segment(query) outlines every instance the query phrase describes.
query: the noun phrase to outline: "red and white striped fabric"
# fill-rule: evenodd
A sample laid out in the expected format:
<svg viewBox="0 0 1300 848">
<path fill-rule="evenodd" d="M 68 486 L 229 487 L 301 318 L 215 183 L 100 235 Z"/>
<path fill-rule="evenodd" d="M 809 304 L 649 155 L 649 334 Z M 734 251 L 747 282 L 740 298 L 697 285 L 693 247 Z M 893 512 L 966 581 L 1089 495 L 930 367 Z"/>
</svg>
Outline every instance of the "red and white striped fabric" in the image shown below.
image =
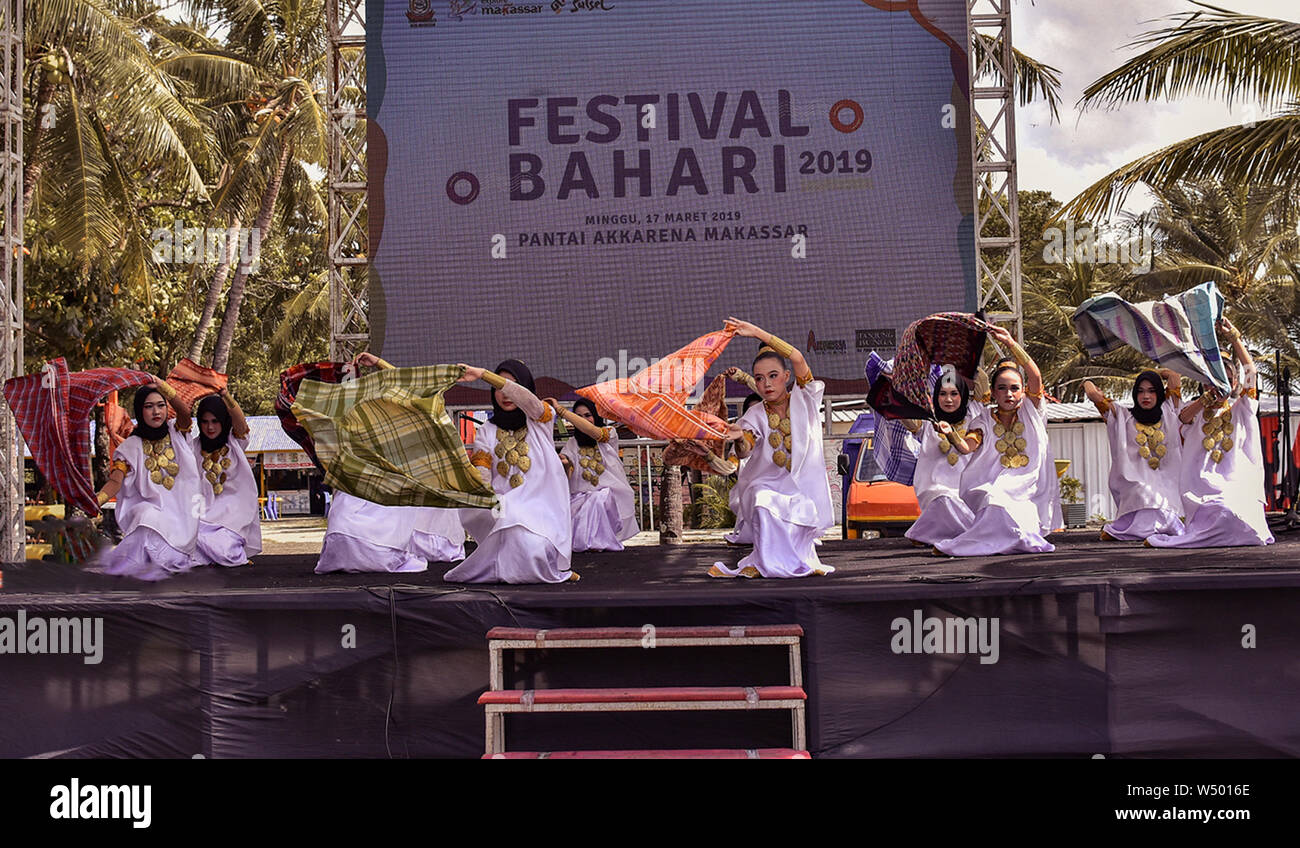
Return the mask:
<svg viewBox="0 0 1300 848">
<path fill-rule="evenodd" d="M 7 380 L 4 385 L 4 394 L 39 470 L 66 502 L 93 516 L 99 513 L 90 467 L 90 413 L 103 396 L 118 389 L 151 384 L 155 377 L 145 372 L 119 368 L 99 368 L 73 373 L 68 370 L 66 361 L 61 357 L 50 361 L 39 373 Z"/>
<path fill-rule="evenodd" d="M 196 403 L 204 397 L 215 393 L 226 387 L 228 380 L 227 375 L 197 364 L 188 358 L 183 358 L 166 377 L 167 383 L 176 390 L 180 398 L 192 409 Z M 169 404 L 168 409 L 169 418 L 175 416 L 175 410 Z"/>
</svg>

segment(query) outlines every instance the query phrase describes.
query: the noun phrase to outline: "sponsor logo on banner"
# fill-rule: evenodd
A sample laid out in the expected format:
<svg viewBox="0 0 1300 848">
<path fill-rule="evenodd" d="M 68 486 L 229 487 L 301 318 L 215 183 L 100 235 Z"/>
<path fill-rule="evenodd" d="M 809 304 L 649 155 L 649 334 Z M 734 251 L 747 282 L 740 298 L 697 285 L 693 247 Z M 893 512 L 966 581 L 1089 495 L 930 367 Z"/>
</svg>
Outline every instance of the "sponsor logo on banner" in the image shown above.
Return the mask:
<svg viewBox="0 0 1300 848">
<path fill-rule="evenodd" d="M 848 352 L 847 341 L 844 339 L 828 339 L 818 340 L 815 336 L 814 331 L 810 330 L 808 334 L 807 351 L 819 354 L 844 354 Z"/>
<path fill-rule="evenodd" d="M 538 14 L 542 12 L 544 7 L 539 3 L 515 3 L 508 0 L 478 0 L 478 15 L 500 15 L 504 16 L 526 14 Z"/>
<path fill-rule="evenodd" d="M 448 5 L 448 17 L 452 20 L 458 22 L 462 22 L 465 15 L 473 15 L 478 13 L 478 0 L 449 0 Z"/>
<path fill-rule="evenodd" d="M 609 4 L 609 0 L 552 0 L 551 5 L 552 10 L 558 14 L 562 12 L 567 8 L 570 13 L 592 11 L 612 11 L 615 7 Z"/>
<path fill-rule="evenodd" d="M 409 0 L 408 10 L 406 14 L 411 26 L 436 26 L 435 12 L 432 6 L 433 0 Z"/>
<path fill-rule="evenodd" d="M 855 347 L 857 351 L 884 350 L 889 350 L 897 347 L 896 334 L 894 328 L 885 328 L 881 329 L 855 329 Z"/>
</svg>

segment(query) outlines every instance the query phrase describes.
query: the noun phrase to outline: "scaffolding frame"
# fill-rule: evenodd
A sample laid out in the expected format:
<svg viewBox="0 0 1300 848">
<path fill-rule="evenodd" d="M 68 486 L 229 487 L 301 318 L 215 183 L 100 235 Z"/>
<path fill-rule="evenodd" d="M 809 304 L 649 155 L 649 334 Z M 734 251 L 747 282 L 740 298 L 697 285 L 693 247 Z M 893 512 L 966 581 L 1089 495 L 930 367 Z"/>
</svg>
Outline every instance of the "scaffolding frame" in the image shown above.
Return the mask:
<svg viewBox="0 0 1300 848">
<path fill-rule="evenodd" d="M 0 88 L 0 120 L 3 136 L 0 152 L 0 273 L 0 378 L 5 380 L 24 374 L 23 308 L 24 304 L 23 253 L 24 230 L 23 185 L 23 68 L 24 0 L 0 0 Z M 0 416 L 0 517 L 0 562 L 16 562 L 25 559 L 25 489 L 22 439 L 8 405 Z"/>
</svg>

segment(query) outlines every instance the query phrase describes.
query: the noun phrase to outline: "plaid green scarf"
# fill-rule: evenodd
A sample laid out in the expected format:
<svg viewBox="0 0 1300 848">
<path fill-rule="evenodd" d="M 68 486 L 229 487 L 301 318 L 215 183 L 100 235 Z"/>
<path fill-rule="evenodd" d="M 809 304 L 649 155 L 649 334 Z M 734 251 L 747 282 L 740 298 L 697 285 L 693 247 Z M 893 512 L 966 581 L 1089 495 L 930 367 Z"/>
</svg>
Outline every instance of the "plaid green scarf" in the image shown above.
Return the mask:
<svg viewBox="0 0 1300 848">
<path fill-rule="evenodd" d="M 329 486 L 382 505 L 399 506 L 494 508 L 498 501 L 493 491 L 485 485 L 468 460 L 466 449 L 444 405 L 443 394 L 464 372 L 458 366 L 442 365 L 382 370 L 353 381 L 334 384 L 303 380 L 291 410 L 311 435 Z"/>
</svg>

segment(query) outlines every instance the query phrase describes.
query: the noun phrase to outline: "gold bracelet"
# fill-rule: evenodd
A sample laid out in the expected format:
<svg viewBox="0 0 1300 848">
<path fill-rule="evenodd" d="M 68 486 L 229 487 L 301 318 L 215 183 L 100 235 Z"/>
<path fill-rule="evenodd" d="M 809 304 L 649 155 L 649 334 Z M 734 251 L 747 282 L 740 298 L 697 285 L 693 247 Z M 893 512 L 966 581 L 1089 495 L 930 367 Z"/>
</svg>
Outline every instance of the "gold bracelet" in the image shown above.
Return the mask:
<svg viewBox="0 0 1300 848">
<path fill-rule="evenodd" d="M 504 387 L 508 381 L 500 375 L 494 372 L 484 370 L 481 379 L 486 382 L 494 388 L 499 389 Z"/>
<path fill-rule="evenodd" d="M 157 390 L 163 395 L 166 400 L 170 401 L 177 396 L 178 392 L 165 381 L 160 381 L 157 385 Z"/>
<path fill-rule="evenodd" d="M 392 369 L 395 367 L 389 363 L 385 360 L 377 357 L 376 366 L 382 369 Z"/>
<path fill-rule="evenodd" d="M 101 491 L 97 493 L 97 504 L 102 507 L 110 498 L 105 491 Z"/>
<path fill-rule="evenodd" d="M 769 334 L 770 337 L 767 343 L 777 354 L 787 359 L 791 357 L 795 350 L 793 346 L 774 335 Z"/>
</svg>

